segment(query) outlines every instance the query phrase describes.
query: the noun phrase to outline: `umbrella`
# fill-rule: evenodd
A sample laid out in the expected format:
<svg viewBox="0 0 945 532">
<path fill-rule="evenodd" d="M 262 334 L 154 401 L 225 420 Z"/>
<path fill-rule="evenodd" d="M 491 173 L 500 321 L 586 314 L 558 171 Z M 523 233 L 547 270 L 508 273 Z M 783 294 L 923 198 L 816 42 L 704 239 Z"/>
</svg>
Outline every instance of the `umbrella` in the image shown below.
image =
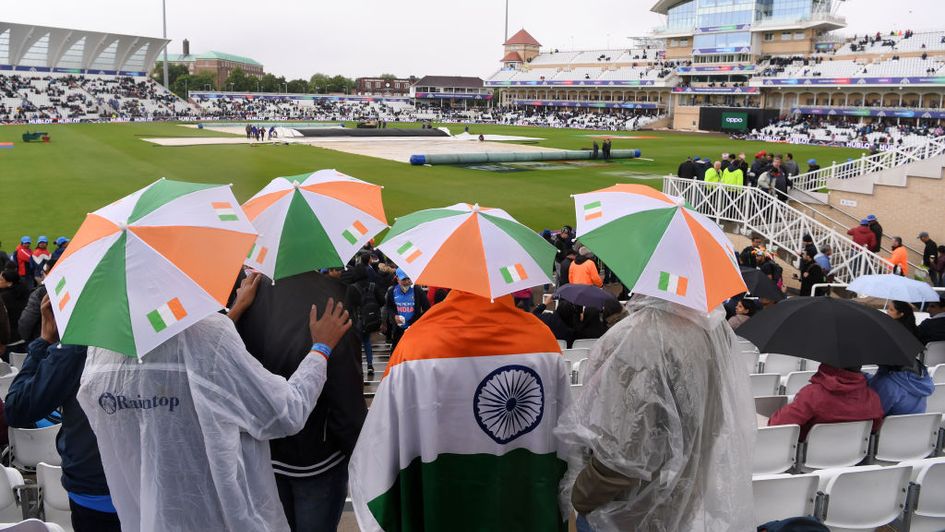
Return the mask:
<svg viewBox="0 0 945 532">
<path fill-rule="evenodd" d="M 276 178 L 261 191 L 244 204 L 243 208 L 259 233 L 259 238 L 246 259 L 246 264 L 275 280 L 323 268 L 344 266 L 368 241 L 387 226 L 381 195 L 382 187 L 365 182 L 333 170 L 322 170 L 309 174 Z"/>
<path fill-rule="evenodd" d="M 228 186 L 188 183 L 162 179 L 145 188 L 88 215 L 56 266 L 45 281 L 63 343 L 103 347 L 131 356 L 141 357 L 166 340 L 225 306 L 244 258 L 257 235 Z"/>
<path fill-rule="evenodd" d="M 555 292 L 555 297 L 568 301 L 576 305 L 601 309 L 607 301 L 612 301 L 617 302 L 617 298 L 603 289 L 590 285 L 568 284 L 558 288 Z"/>
<path fill-rule="evenodd" d="M 939 294 L 928 284 L 901 276 L 892 274 L 883 274 L 881 275 L 865 275 L 857 278 L 848 285 L 847 289 L 861 296 L 868 296 L 912 303 L 917 302 L 935 302 L 939 300 Z"/>
<path fill-rule="evenodd" d="M 467 204 L 458 204 L 445 208 L 423 210 L 398 218 L 383 242 L 378 248 L 394 261 L 417 283 L 460 290 L 493 299 L 519 290 L 550 283 L 556 250 L 538 234 L 517 222 L 506 211 Z"/>
<path fill-rule="evenodd" d="M 854 367 L 866 364 L 911 365 L 924 347 L 908 329 L 885 314 L 857 302 L 823 297 L 801 297 L 787 300 L 767 308 L 738 328 L 738 335 L 752 342 L 762 352 L 781 353 L 818 361 L 837 367 Z"/>
<path fill-rule="evenodd" d="M 784 294 L 770 278 L 763 272 L 757 268 L 745 267 L 741 267 L 741 274 L 744 281 L 747 286 L 749 294 L 753 297 L 769 299 L 775 301 L 780 301 L 785 298 Z"/>
<path fill-rule="evenodd" d="M 730 297 L 746 291 L 731 243 L 718 226 L 702 215 L 686 207 L 683 199 L 666 195 L 648 186 L 623 184 L 592 192 L 574 196 L 577 214 L 577 233 L 581 243 L 595 252 L 632 292 L 645 294 L 680 304 L 707 313 Z"/>
</svg>

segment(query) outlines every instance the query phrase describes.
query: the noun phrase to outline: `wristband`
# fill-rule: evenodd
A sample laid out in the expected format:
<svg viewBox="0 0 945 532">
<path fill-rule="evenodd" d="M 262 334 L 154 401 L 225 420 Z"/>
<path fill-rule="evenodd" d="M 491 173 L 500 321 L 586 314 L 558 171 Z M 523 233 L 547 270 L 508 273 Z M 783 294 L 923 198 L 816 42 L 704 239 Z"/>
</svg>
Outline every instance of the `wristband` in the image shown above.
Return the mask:
<svg viewBox="0 0 945 532">
<path fill-rule="evenodd" d="M 314 343 L 310 349 L 310 353 L 314 352 L 319 354 L 323 356 L 327 361 L 331 355 L 332 349 L 323 343 Z"/>
</svg>

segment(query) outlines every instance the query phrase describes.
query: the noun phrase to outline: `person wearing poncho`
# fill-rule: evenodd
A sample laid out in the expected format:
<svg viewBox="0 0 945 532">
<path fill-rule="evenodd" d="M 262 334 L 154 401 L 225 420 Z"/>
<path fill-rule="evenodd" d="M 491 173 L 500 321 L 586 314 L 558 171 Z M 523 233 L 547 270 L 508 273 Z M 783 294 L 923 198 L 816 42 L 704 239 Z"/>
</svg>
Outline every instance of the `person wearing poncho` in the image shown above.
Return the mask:
<svg viewBox="0 0 945 532">
<path fill-rule="evenodd" d="M 567 511 L 558 503 L 558 486 L 565 470 L 564 449 L 552 433 L 560 415 L 569 406 L 569 375 L 555 338 L 537 318 L 516 308 L 510 295 L 494 300 L 454 290 L 406 332 L 390 360 L 355 449 L 349 469 L 351 496 L 361 531 L 482 530 L 567 531 Z"/>
<path fill-rule="evenodd" d="M 562 492 L 579 514 L 577 530 L 670 532 L 689 531 L 754 530 L 751 473 L 755 417 L 749 381 L 736 357 L 736 339 L 720 307 L 707 315 L 670 302 L 637 294 L 627 305 L 628 315 L 599 339 L 591 353 L 583 391 L 563 416 L 555 432 L 570 449 L 568 476 L 562 483 Z"/>
</svg>

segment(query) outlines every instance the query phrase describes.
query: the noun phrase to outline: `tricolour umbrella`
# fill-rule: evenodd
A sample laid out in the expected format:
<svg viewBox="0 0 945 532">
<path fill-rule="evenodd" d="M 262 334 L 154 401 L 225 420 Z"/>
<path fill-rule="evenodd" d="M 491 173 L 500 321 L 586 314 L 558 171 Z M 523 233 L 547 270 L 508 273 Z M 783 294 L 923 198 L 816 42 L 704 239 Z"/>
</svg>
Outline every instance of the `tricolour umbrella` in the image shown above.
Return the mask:
<svg viewBox="0 0 945 532">
<path fill-rule="evenodd" d="M 417 283 L 460 290 L 493 299 L 522 289 L 550 283 L 556 249 L 534 231 L 520 224 L 504 211 L 467 204 L 458 204 L 445 208 L 423 210 L 398 218 L 379 248 L 398 265 Z"/>
<path fill-rule="evenodd" d="M 740 270 L 743 279 L 747 287 L 748 291 L 750 297 L 769 299 L 775 301 L 780 301 L 785 299 L 785 295 L 771 279 L 763 272 L 756 268 L 742 266 Z"/>
<path fill-rule="evenodd" d="M 928 284 L 901 276 L 892 274 L 882 274 L 878 275 L 866 275 L 856 278 L 848 285 L 847 290 L 854 292 L 861 296 L 868 296 L 912 303 L 925 302 L 935 302 L 939 300 L 939 294 Z"/>
<path fill-rule="evenodd" d="M 746 291 L 731 243 L 718 226 L 704 216 L 686 207 L 683 199 L 667 195 L 647 186 L 622 184 L 600 190 L 574 196 L 577 215 L 577 234 L 581 243 L 595 252 L 632 292 L 646 294 L 705 312 L 710 311 L 729 297 Z"/>
<path fill-rule="evenodd" d="M 602 289 L 592 285 L 574 284 L 569 284 L 560 287 L 555 291 L 554 296 L 579 306 L 595 308 L 601 310 L 607 301 L 617 302 L 617 298 L 610 293 Z"/>
<path fill-rule="evenodd" d="M 388 226 L 381 197 L 382 187 L 368 183 L 333 170 L 322 170 L 309 174 L 276 178 L 242 207 L 260 234 L 246 260 L 246 265 L 263 273 L 273 280 L 323 268 L 344 266 L 369 240 Z"/>
<path fill-rule="evenodd" d="M 256 236 L 256 232 L 242 211 L 228 186 L 188 183 L 162 179 L 145 188 L 88 215 L 45 282 L 63 343 L 103 347 L 131 356 L 143 356 L 161 343 L 210 314 L 225 306 L 243 261 Z"/>
<path fill-rule="evenodd" d="M 809 359 L 842 368 L 870 364 L 911 365 L 924 347 L 907 328 L 885 314 L 862 304 L 851 301 L 824 297 L 800 297 L 783 301 L 758 313 L 738 328 L 738 335 L 753 343 L 761 352 L 781 353 Z"/>
</svg>

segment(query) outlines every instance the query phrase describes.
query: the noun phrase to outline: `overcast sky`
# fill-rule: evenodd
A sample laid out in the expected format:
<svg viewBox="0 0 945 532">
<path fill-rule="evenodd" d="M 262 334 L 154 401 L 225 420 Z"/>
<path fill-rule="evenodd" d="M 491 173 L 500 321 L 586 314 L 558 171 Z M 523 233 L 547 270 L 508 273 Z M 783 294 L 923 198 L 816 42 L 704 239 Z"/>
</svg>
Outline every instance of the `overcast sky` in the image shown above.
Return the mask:
<svg viewBox="0 0 945 532">
<path fill-rule="evenodd" d="M 169 52 L 180 52 L 182 39 L 189 38 L 192 52 L 215 50 L 249 56 L 263 64 L 266 71 L 292 79 L 320 72 L 356 77 L 392 73 L 399 76 L 434 74 L 487 76 L 497 69 L 502 55 L 504 0 L 415 0 L 408 2 L 371 0 L 167 0 Z M 649 10 L 656 0 L 509 0 L 509 34 L 524 27 L 548 49 L 626 47 L 628 37 L 644 35 L 663 21 Z M 161 0 L 55 0 L 25 1 L 2 0 L 3 8 L 0 17 L 4 21 L 161 37 Z M 850 34 L 892 29 L 943 29 L 942 0 L 849 0 L 839 8 L 850 24 L 845 32 Z"/>
</svg>

